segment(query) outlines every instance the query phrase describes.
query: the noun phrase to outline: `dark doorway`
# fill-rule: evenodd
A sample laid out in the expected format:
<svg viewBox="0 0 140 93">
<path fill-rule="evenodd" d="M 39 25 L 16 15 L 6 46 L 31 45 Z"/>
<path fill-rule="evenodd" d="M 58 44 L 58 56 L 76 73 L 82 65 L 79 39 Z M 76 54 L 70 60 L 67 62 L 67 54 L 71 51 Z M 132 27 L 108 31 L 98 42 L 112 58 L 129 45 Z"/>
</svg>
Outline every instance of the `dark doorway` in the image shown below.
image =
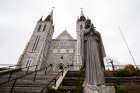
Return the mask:
<svg viewBox="0 0 140 93">
<path fill-rule="evenodd" d="M 64 64 L 60 63 L 58 66 L 58 69 L 63 70 L 64 68 Z"/>
</svg>

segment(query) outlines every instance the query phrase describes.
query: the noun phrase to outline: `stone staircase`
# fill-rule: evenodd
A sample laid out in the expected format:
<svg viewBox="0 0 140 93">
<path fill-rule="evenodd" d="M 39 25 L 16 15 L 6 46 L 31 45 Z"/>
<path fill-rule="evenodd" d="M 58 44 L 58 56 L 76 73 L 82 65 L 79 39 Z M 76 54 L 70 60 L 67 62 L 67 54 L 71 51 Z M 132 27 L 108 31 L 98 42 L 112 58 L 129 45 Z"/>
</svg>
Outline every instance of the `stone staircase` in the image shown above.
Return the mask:
<svg viewBox="0 0 140 93">
<path fill-rule="evenodd" d="M 58 91 L 68 93 L 66 92 L 71 93 L 72 93 L 81 85 L 79 85 L 82 80 L 83 83 L 83 78 L 81 78 L 81 76 L 80 71 L 68 71 L 68 72 L 65 77 L 63 81 L 58 89 Z"/>
<path fill-rule="evenodd" d="M 0 93 L 48 93 L 46 92 L 41 92 L 42 89 L 47 87 L 48 83 L 51 86 L 56 84 L 55 78 L 57 81 L 58 77 L 56 79 L 56 75 L 57 76 L 59 72 L 55 72 L 51 70 L 48 70 L 46 75 L 44 71 L 38 71 L 36 75 L 36 79 L 35 77 L 35 73 L 30 71 L 26 72 L 27 71 L 22 71 L 19 69 L 20 70 L 16 70 L 12 71 L 12 75 L 10 77 L 10 71 L 3 74 L 0 73 Z M 81 81 L 80 77 L 81 79 L 80 71 L 68 71 L 65 76 L 57 90 L 58 91 L 65 93 L 69 92 L 70 91 L 71 93 L 76 90 L 79 85 L 80 80 Z M 60 73 L 61 75 L 62 77 L 62 73 Z M 8 81 L 9 79 L 9 83 Z M 15 83 L 15 85 L 13 84 Z M 29 75 L 26 75 L 27 74 Z M 22 76 L 24 77 L 21 77 Z M 13 86 L 14 85 L 14 88 Z"/>
<path fill-rule="evenodd" d="M 4 84 L 0 85 L 0 93 L 40 93 L 43 88 L 47 86 L 47 84 L 54 85 L 55 83 L 55 81 L 51 82 L 56 76 L 57 76 L 58 72 L 54 72 L 54 71 L 47 72 L 46 76 L 44 72 L 44 71 L 37 72 L 36 79 L 35 76 L 35 74 L 36 73 L 31 73 L 30 70 L 28 73 L 30 73 L 32 74 L 30 74 L 21 78 L 17 79 L 14 88 L 13 86 L 13 90 L 14 91 L 10 92 L 15 81 L 14 80 L 15 79 L 18 77 L 22 76 L 26 74 L 28 74 L 26 73 L 28 72 L 23 71 L 16 71 L 16 73 L 12 74 L 11 79 L 10 77 L 10 82 L 8 82 Z M 7 74 L 1 75 L 0 76 L 0 84 L 5 82 L 8 81 L 9 76 L 8 72 Z M 35 80 L 33 79 L 35 78 Z M 13 80 L 11 80 L 12 78 Z"/>
</svg>

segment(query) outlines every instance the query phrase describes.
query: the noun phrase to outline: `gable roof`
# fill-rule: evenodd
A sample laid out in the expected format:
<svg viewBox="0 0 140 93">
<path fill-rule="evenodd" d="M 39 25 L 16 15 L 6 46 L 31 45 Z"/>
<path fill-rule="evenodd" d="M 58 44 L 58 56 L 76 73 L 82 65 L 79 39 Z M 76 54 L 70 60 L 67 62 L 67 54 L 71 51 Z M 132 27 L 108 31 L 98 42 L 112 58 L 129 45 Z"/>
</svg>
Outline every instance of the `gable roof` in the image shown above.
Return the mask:
<svg viewBox="0 0 140 93">
<path fill-rule="evenodd" d="M 66 40 L 73 40 L 73 38 L 65 29 L 61 34 L 56 37 L 56 39 L 60 39 L 59 40 L 61 39 Z"/>
</svg>

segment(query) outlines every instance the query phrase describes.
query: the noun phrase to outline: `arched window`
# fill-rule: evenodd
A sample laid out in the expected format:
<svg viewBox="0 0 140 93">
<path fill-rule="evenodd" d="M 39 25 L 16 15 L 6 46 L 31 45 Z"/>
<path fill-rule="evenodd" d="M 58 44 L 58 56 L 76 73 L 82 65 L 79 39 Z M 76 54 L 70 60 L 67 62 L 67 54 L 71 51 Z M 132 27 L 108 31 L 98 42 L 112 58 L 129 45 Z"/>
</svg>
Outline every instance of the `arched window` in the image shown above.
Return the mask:
<svg viewBox="0 0 140 93">
<path fill-rule="evenodd" d="M 34 43 L 32 48 L 32 52 L 34 52 L 37 48 L 38 43 L 40 39 L 40 36 L 37 36 Z"/>
<path fill-rule="evenodd" d="M 46 28 L 46 23 L 43 28 L 43 32 L 44 32 Z"/>
<path fill-rule="evenodd" d="M 32 63 L 32 59 L 30 58 L 28 58 L 26 65 L 26 67 L 30 66 Z"/>
<path fill-rule="evenodd" d="M 41 28 L 41 25 L 39 25 L 37 32 L 40 32 Z"/>
<path fill-rule="evenodd" d="M 65 64 L 62 63 L 58 64 L 58 68 L 59 70 L 63 70 L 64 69 L 64 65 Z"/>
</svg>

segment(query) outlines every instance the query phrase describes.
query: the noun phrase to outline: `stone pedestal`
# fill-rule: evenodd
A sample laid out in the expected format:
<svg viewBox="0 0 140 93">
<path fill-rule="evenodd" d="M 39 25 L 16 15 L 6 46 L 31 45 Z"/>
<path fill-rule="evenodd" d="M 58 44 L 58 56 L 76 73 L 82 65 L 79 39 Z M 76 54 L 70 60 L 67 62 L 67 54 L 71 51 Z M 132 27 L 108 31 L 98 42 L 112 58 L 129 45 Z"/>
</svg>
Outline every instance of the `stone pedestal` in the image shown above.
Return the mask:
<svg viewBox="0 0 140 93">
<path fill-rule="evenodd" d="M 112 86 L 107 86 L 103 85 L 99 86 L 93 85 L 86 85 L 84 88 L 84 93 L 115 93 L 115 88 Z"/>
</svg>

